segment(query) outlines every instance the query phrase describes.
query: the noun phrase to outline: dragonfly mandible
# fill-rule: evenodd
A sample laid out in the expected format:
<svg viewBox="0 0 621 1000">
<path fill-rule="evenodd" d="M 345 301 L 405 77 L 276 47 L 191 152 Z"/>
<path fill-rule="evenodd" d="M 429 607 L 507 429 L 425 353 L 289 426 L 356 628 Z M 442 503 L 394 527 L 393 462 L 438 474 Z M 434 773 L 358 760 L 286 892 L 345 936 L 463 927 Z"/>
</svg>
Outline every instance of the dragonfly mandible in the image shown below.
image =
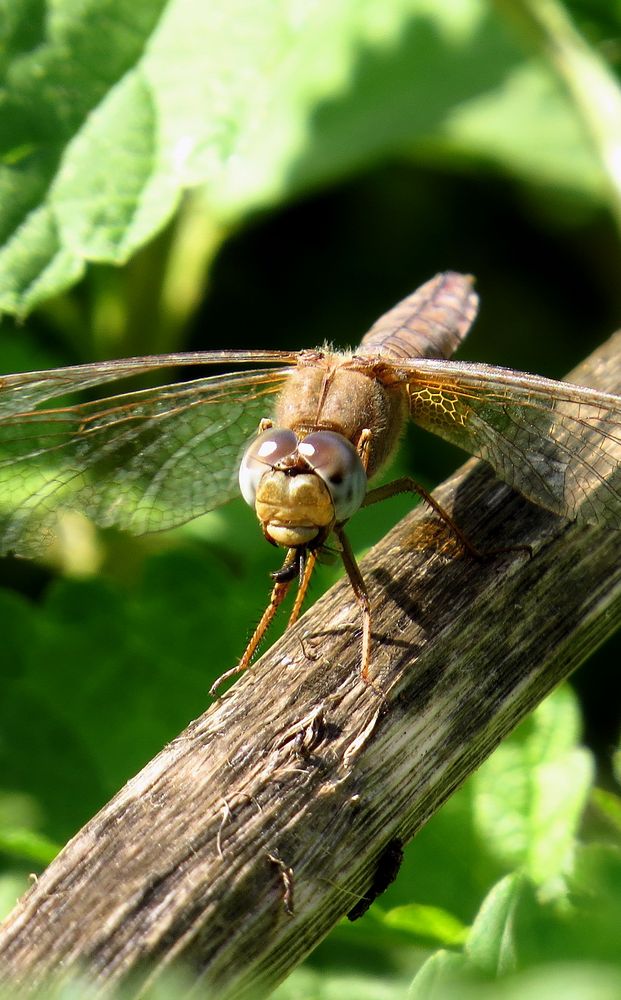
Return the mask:
<svg viewBox="0 0 621 1000">
<path fill-rule="evenodd" d="M 463 540 L 460 530 L 419 485 L 408 478 L 370 490 L 367 483 L 388 463 L 407 419 L 486 460 L 500 477 L 532 501 L 564 517 L 621 528 L 621 396 L 495 366 L 450 360 L 477 316 L 478 301 L 471 277 L 450 272 L 437 275 L 380 318 L 353 351 L 338 352 L 328 347 L 302 351 L 209 351 L 138 357 L 0 377 L 0 552 L 31 556 L 42 552 L 53 537 L 58 516 L 67 511 L 79 511 L 101 526 L 114 526 L 135 534 L 171 528 L 223 504 L 240 492 L 256 510 L 265 538 L 287 550 L 282 568 L 275 572 L 271 599 L 239 663 L 213 686 L 248 666 L 295 577 L 300 583 L 289 621 L 297 619 L 317 557 L 330 538 L 337 545 L 362 615 L 361 677 L 368 682 L 371 650 L 371 611 L 365 585 L 344 528 L 357 509 L 406 489 L 421 493 Z M 102 399 L 64 403 L 65 398 L 130 377 L 179 367 L 244 366 L 242 370 L 116 394 Z"/>
</svg>

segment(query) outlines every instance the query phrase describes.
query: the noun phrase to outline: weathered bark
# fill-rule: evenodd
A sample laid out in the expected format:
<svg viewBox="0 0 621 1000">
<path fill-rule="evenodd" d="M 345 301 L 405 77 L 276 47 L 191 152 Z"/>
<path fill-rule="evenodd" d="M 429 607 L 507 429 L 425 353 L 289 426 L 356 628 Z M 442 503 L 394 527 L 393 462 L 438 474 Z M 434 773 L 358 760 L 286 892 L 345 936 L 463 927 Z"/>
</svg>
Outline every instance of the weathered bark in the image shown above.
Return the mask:
<svg viewBox="0 0 621 1000">
<path fill-rule="evenodd" d="M 239 998 L 267 990 L 283 978 L 379 878 L 382 853 L 393 863 L 399 848 L 489 754 L 501 739 L 621 623 L 621 565 L 617 532 L 569 523 L 530 505 L 498 481 L 485 466 L 472 460 L 435 493 L 479 547 L 530 545 L 533 556 L 517 549 L 479 562 L 461 552 L 434 514 L 420 508 L 401 522 L 361 563 L 373 608 L 372 688 L 359 681 L 359 616 L 347 581 L 338 584 L 225 695 L 138 774 L 69 844 L 25 896 L 0 929 L 0 976 L 33 986 L 52 972 L 83 969 L 104 988 L 133 974 L 138 982 L 153 981 L 174 959 L 182 960 L 217 998 Z M 575 380 L 611 391 L 621 390 L 621 333 L 572 374 Z"/>
</svg>

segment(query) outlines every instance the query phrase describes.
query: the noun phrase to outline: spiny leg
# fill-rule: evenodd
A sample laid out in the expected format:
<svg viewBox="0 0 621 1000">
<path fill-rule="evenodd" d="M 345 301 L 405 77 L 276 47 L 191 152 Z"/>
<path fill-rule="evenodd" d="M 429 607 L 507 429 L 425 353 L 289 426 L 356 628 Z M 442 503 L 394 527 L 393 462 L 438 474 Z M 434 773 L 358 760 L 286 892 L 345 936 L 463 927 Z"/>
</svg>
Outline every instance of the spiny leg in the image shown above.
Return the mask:
<svg viewBox="0 0 621 1000">
<path fill-rule="evenodd" d="M 348 539 L 342 527 L 337 525 L 333 530 L 339 541 L 341 548 L 341 557 L 361 612 L 362 620 L 361 678 L 366 684 L 370 683 L 369 676 L 371 641 L 371 620 L 370 603 L 367 590 Z"/>
<path fill-rule="evenodd" d="M 532 556 L 532 549 L 526 545 L 521 545 L 498 547 L 483 551 L 479 550 L 459 527 L 448 512 L 437 502 L 429 491 L 409 476 L 405 476 L 369 491 L 364 500 L 362 506 L 365 507 L 389 498 L 401 493 L 409 492 L 418 494 L 421 498 L 447 525 L 460 542 L 466 551 L 474 558 L 479 560 L 492 556 L 517 551 L 525 551 Z"/>
<path fill-rule="evenodd" d="M 297 621 L 307 592 L 310 581 L 317 559 L 317 550 L 306 549 L 300 551 L 300 572 L 298 589 L 293 607 L 290 614 L 287 627 L 291 626 Z"/>
<path fill-rule="evenodd" d="M 214 697 L 217 690 L 226 680 L 242 672 L 249 666 L 256 651 L 278 610 L 286 596 L 297 571 L 297 564 L 300 558 L 299 549 L 290 548 L 284 561 L 282 569 L 273 574 L 276 581 L 273 587 L 269 602 L 238 664 L 218 677 L 210 689 L 210 696 Z"/>
</svg>

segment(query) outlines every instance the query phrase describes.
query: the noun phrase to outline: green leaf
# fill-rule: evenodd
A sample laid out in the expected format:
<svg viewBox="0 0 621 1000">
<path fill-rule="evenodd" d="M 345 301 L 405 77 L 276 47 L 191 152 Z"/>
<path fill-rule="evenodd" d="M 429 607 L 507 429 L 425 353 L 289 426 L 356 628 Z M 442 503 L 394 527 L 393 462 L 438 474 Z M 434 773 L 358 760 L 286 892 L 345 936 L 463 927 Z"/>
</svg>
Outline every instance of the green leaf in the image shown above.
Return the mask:
<svg viewBox="0 0 621 1000">
<path fill-rule="evenodd" d="M 28 878 L 24 874 L 9 872 L 0 875 L 0 922 L 14 908 L 18 900 L 24 893 L 30 885 Z"/>
<path fill-rule="evenodd" d="M 468 928 L 452 914 L 438 907 L 413 903 L 407 905 L 399 906 L 385 912 L 376 907 L 371 911 L 373 915 L 381 924 L 390 929 L 404 932 L 415 938 L 419 938 L 445 945 L 454 945 L 462 943 L 467 938 Z"/>
<path fill-rule="evenodd" d="M 570 904 L 538 899 L 535 887 L 524 875 L 517 873 L 506 877 L 493 888 L 483 902 L 466 943 L 464 953 L 472 970 L 498 977 L 545 962 L 583 960 L 618 963 L 618 930 L 621 923 L 621 849 L 611 845 L 590 845 L 577 847 L 575 868 L 568 880 Z"/>
<path fill-rule="evenodd" d="M 402 1000 L 405 991 L 404 983 L 401 979 L 368 975 L 356 975 L 351 973 L 316 971 L 306 966 L 294 971 L 280 987 L 270 994 L 273 1000 L 334 1000 Z"/>
<path fill-rule="evenodd" d="M 589 844 L 581 846 L 577 852 L 575 870 L 570 881 L 570 890 L 575 913 L 576 936 L 579 940 L 584 954 L 600 960 L 619 961 L 619 928 L 621 924 L 621 849 L 618 845 L 606 844 Z"/>
<path fill-rule="evenodd" d="M 557 80 L 536 61 L 526 60 L 507 69 L 506 76 L 493 91 L 471 99 L 456 107 L 446 126 L 447 153 L 468 158 L 488 158 L 490 163 L 536 186 L 555 188 L 558 196 L 559 191 L 575 192 L 594 199 L 602 195 L 604 186 L 603 172 L 583 134 L 579 120 L 571 111 Z M 550 125 L 554 131 L 554 139 L 550 141 Z"/>
<path fill-rule="evenodd" d="M 575 837 L 593 778 L 593 763 L 591 753 L 575 746 L 579 733 L 579 713 L 575 699 L 569 688 L 565 687 L 555 692 L 534 712 L 479 770 L 474 779 L 475 818 L 479 830 L 487 845 L 507 867 L 522 867 L 534 882 L 551 895 L 563 892 L 562 876 L 571 869 Z"/>
<path fill-rule="evenodd" d="M 473 925 L 465 949 L 465 953 L 469 961 L 477 968 L 493 976 L 503 975 L 514 970 L 517 964 L 515 917 L 517 908 L 525 891 L 526 881 L 522 875 L 514 874 L 506 877 L 493 888 L 484 901 Z"/>
<path fill-rule="evenodd" d="M 617 1000 L 621 992 L 621 973 L 616 968 L 572 961 L 565 964 L 538 967 L 505 980 L 492 983 L 473 981 L 472 975 L 460 973 L 457 964 L 452 976 L 448 975 L 437 983 L 431 978 L 428 986 L 422 975 L 429 966 L 432 973 L 433 957 L 423 968 L 415 980 L 413 985 L 421 981 L 422 987 L 408 994 L 408 1000 L 557 1000 L 561 997 L 565 1000 Z M 449 966 L 447 973 L 453 971 Z"/>
<path fill-rule="evenodd" d="M 618 834 L 621 834 L 621 797 L 614 793 L 602 788 L 593 788 L 591 794 L 591 801 L 603 818 L 615 829 Z"/>
<path fill-rule="evenodd" d="M 464 984 L 470 978 L 464 958 L 460 955 L 448 951 L 440 950 L 430 957 L 423 965 L 411 983 L 407 996 L 407 1000 L 443 1000 L 447 998 L 457 996 L 456 989 L 461 989 Z"/>
<path fill-rule="evenodd" d="M 9 828 L 0 829 L 0 851 L 16 859 L 30 861 L 42 867 L 48 865 L 60 850 L 60 845 L 55 844 L 48 838 L 26 828 Z"/>
<path fill-rule="evenodd" d="M 253 519 L 235 503 L 218 517 L 222 529 L 218 542 L 155 552 L 146 558 L 138 543 L 118 539 L 117 572 L 128 579 L 124 586 L 111 579 L 64 580 L 54 583 L 39 606 L 7 591 L 0 591 L 0 632 L 3 638 L 3 667 L 0 678 L 0 772 L 4 789 L 29 794 L 40 807 L 41 829 L 50 839 L 64 841 L 180 730 L 209 705 L 208 687 L 218 674 L 235 664 L 252 624 L 261 614 L 270 587 L 267 569 L 275 563 L 272 550 L 257 538 Z M 7 826 L 28 826 L 19 814 L 7 812 Z M 227 544 L 227 531 L 231 532 L 239 551 Z M 202 653 L 209 635 L 209 659 Z M 155 550 L 164 543 L 156 539 L 152 543 Z"/>
<path fill-rule="evenodd" d="M 510 0 L 496 0 L 496 5 L 519 25 L 531 42 L 547 59 L 565 85 L 602 164 L 610 189 L 610 203 L 617 216 L 617 222 L 621 224 L 621 90 L 616 79 L 595 47 L 588 44 L 573 25 L 564 5 L 556 0 Z"/>
<path fill-rule="evenodd" d="M 3 128 L 0 140 L 0 309 L 22 313 L 79 279 L 89 261 L 122 263 L 167 223 L 186 189 L 202 185 L 215 222 L 227 223 L 261 205 L 278 202 L 397 154 L 444 162 L 483 159 L 492 168 L 603 199 L 601 170 L 578 126 L 573 108 L 545 66 L 527 62 L 498 17 L 480 0 L 397 0 L 389 6 L 379 0 L 320 0 L 312 5 L 293 0 L 233 0 L 224 6 L 189 0 L 82 0 L 32 0 L 19 4 L 5 0 L 0 42 L 4 56 Z"/>
</svg>

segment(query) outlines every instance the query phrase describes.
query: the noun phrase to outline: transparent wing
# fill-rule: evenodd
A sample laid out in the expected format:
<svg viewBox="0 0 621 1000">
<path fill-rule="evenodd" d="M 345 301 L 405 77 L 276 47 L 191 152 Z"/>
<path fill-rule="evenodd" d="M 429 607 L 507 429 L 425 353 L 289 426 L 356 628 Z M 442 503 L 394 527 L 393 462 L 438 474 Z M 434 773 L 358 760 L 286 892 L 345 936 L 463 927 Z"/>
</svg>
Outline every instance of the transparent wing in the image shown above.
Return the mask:
<svg viewBox="0 0 621 1000">
<path fill-rule="evenodd" d="M 606 523 L 621 529 L 621 396 L 492 366 L 428 359 L 396 365 L 394 372 L 396 379 L 407 383 L 411 415 L 415 422 L 489 462 L 499 476 L 531 500 L 561 515 L 591 523 Z"/>
<path fill-rule="evenodd" d="M 168 365 L 194 363 L 185 355 L 169 355 L 168 359 L 138 359 L 6 377 L 0 381 L 0 551 L 31 555 L 42 551 L 52 539 L 60 511 L 80 511 L 102 526 L 117 526 L 135 534 L 172 527 L 210 510 L 237 495 L 237 466 L 244 446 L 264 416 L 269 415 L 272 395 L 280 389 L 289 369 L 243 372 L 157 387 L 76 405 L 32 408 L 33 403 L 129 375 Z M 210 355 L 207 361 L 248 361 L 249 354 Z M 271 353 L 272 361 L 296 357 Z M 254 354 L 250 360 L 266 360 Z"/>
<path fill-rule="evenodd" d="M 271 351 L 226 351 L 183 352 L 105 361 L 53 369 L 5 375 L 0 375 L 0 419 L 11 414 L 23 413 L 42 403 L 56 398 L 130 377 L 144 375 L 169 368 L 214 365 L 230 366 L 240 364 L 294 364 L 299 352 Z"/>
</svg>

